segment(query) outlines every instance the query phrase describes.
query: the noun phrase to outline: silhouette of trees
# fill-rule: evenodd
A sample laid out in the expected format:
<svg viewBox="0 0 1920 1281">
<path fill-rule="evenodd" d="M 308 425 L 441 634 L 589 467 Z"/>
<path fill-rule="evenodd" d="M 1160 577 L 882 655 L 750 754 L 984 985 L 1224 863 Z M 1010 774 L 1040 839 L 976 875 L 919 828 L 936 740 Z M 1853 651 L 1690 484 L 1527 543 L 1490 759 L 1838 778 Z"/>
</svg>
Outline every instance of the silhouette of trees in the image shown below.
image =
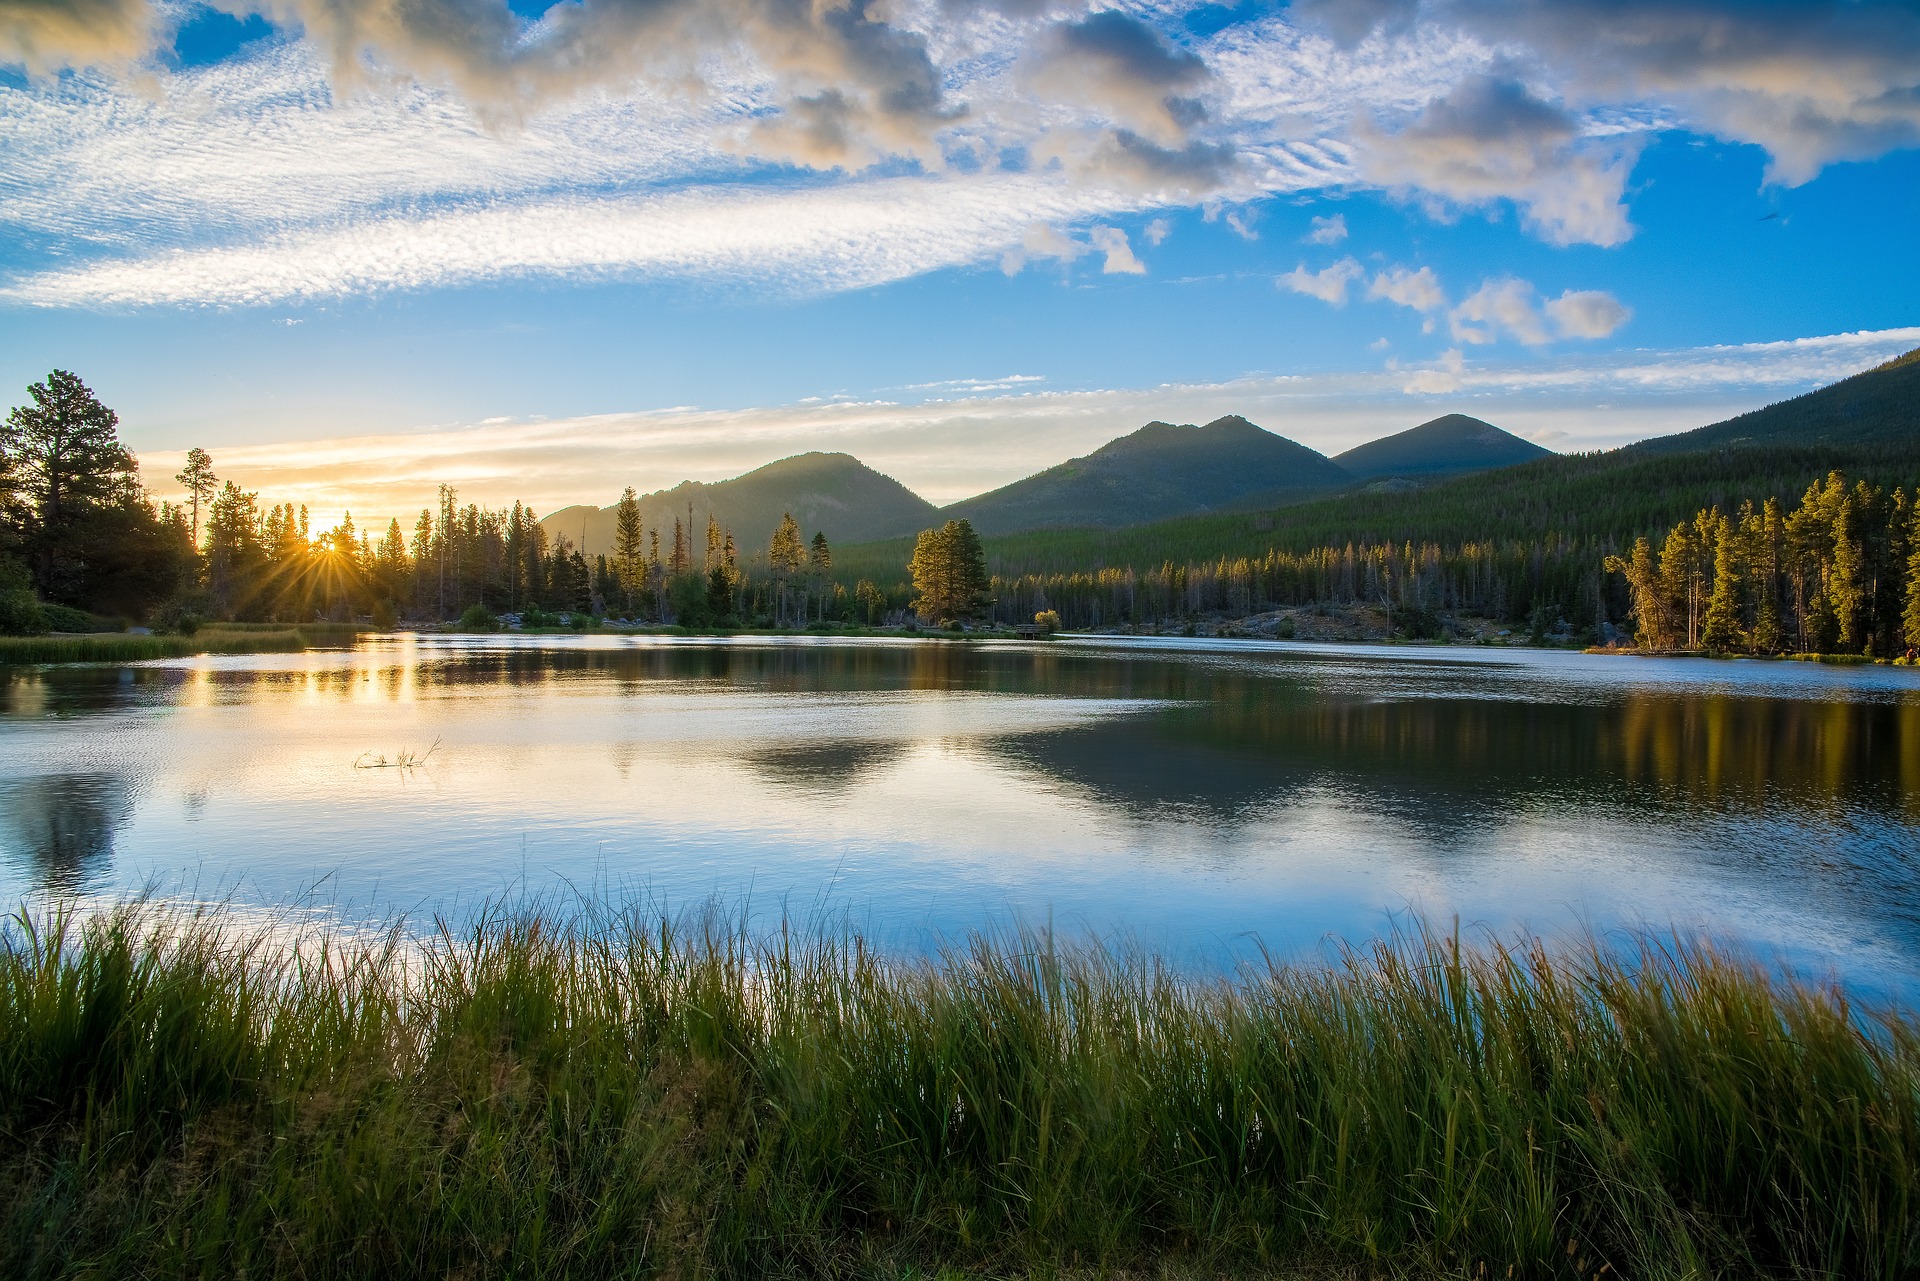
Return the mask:
<svg viewBox="0 0 1920 1281">
<path fill-rule="evenodd" d="M 23 558 L 31 587 L 45 600 L 68 606 L 142 610 L 175 591 L 190 537 L 184 524 L 149 501 L 136 476 L 136 460 L 117 435 L 118 419 L 75 374 L 57 369 L 27 389 L 30 403 L 14 407 L 0 426 L 1 521 L 7 526 L 0 553 Z"/>
</svg>

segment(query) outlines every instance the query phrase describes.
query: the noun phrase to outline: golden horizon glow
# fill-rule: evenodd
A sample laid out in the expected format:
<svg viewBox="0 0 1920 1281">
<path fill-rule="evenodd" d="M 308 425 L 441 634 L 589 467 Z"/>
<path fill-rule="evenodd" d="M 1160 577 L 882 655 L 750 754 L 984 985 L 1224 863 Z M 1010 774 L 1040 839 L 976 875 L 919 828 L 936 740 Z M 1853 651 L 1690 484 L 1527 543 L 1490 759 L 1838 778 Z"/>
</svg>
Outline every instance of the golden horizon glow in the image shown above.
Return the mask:
<svg viewBox="0 0 1920 1281">
<path fill-rule="evenodd" d="M 522 500 L 543 516 L 574 505 L 611 506 L 628 484 L 644 494 L 692 480 L 712 483 L 809 451 L 846 452 L 940 506 L 982 493 L 1085 453 L 1152 420 L 1201 423 L 1232 412 L 1329 455 L 1451 411 L 1468 412 L 1558 451 L 1603 448 L 1703 425 L 1871 367 L 1920 343 L 1920 327 L 1732 347 L 1629 353 L 1612 365 L 1578 361 L 1272 377 L 1138 389 L 1043 391 L 902 403 L 846 400 L 731 410 L 672 409 L 555 420 L 482 422 L 468 427 L 244 445 L 211 449 L 217 474 L 259 495 L 261 504 L 305 503 L 313 531 L 334 528 L 348 511 L 374 542 L 395 518 L 409 538 L 420 511 L 436 509 L 440 484 L 453 485 L 461 500 L 499 509 Z M 142 478 L 155 497 L 176 501 L 187 444 L 175 449 L 148 449 L 142 456 Z"/>
</svg>

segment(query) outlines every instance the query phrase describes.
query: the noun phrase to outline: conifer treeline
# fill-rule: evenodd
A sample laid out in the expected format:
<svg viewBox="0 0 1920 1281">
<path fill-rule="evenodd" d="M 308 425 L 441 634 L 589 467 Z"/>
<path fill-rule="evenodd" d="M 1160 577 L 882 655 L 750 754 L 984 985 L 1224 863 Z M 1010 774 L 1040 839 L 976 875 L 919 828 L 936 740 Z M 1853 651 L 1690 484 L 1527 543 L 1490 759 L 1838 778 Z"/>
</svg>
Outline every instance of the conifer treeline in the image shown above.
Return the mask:
<svg viewBox="0 0 1920 1281">
<path fill-rule="evenodd" d="M 742 555 L 731 532 L 710 516 L 700 550 L 690 515 L 667 530 L 643 525 L 634 491 L 627 488 L 616 511 L 614 555 L 585 556 L 565 534 L 548 534 L 534 509 L 518 500 L 507 510 L 460 503 L 454 487 L 441 485 L 437 507 L 420 511 L 410 537 L 395 518 L 376 542 L 347 515 L 337 527 L 311 532 L 307 510 L 287 503 L 267 507 L 229 481 L 210 503 L 202 562 L 205 605 L 218 617 L 283 619 L 376 617 L 455 618 L 471 612 L 611 616 L 650 622 L 716 624 L 763 619 L 786 626 L 850 617 L 866 605 L 866 596 L 828 581 L 833 554 L 823 533 L 807 544 L 791 514 L 784 517 L 765 555 Z"/>
<path fill-rule="evenodd" d="M 1071 627 L 1163 622 L 1212 613 L 1234 615 L 1313 605 L 1376 605 L 1390 609 L 1463 612 L 1501 620 L 1530 621 L 1540 631 L 1564 620 L 1576 633 L 1609 621 L 1632 620 L 1637 643 L 1647 649 L 1759 653 L 1848 653 L 1890 658 L 1920 644 L 1920 513 L 1909 490 L 1853 481 L 1837 470 L 1811 485 L 1792 507 L 1775 499 L 1743 503 L 1731 514 L 1710 506 L 1674 526 L 1659 544 L 1643 536 L 1625 551 L 1604 541 L 1548 535 L 1531 541 L 1354 545 L 1287 551 L 1140 571 L 1129 568 L 993 577 L 993 617 L 1015 623 L 1051 608 Z"/>
<path fill-rule="evenodd" d="M 1303 552 L 1269 550 L 1263 557 L 1244 557 L 1140 571 L 1127 568 L 993 578 L 994 618 L 1008 622 L 1029 621 L 1038 611 L 1054 609 L 1068 627 L 1096 627 L 1124 623 L 1157 623 L 1211 613 L 1244 615 L 1273 609 L 1320 605 L 1365 605 L 1431 611 L 1455 611 L 1502 619 L 1528 619 L 1549 612 L 1548 627 L 1564 619 L 1578 629 L 1606 618 L 1609 590 L 1600 571 L 1601 549 L 1586 541 L 1550 537 L 1529 543 L 1470 543 L 1454 548 L 1412 543 L 1325 547 Z"/>
<path fill-rule="evenodd" d="M 410 532 L 392 519 L 383 532 L 359 527 L 349 512 L 335 527 L 317 530 L 305 506 L 271 502 L 218 477 L 206 451 L 192 449 L 179 476 L 182 502 L 158 501 L 139 482 L 135 458 L 117 436 L 118 418 L 72 373 L 56 370 L 0 423 L 0 633 L 87 629 L 109 615 L 184 627 L 189 619 L 268 621 L 448 619 L 470 614 L 616 615 L 637 621 L 717 625 L 759 623 L 793 626 L 829 620 L 878 622 L 898 605 L 869 582 L 848 588 L 831 581 L 832 550 L 821 532 L 808 541 L 788 514 L 763 554 L 743 554 L 730 533 L 710 516 L 702 552 L 690 512 L 669 529 L 644 527 L 632 488 L 621 497 L 615 555 L 587 558 L 567 537 L 550 535 L 524 502 L 498 511 L 460 501 L 453 487 L 441 485 L 436 506 L 421 511 Z"/>
<path fill-rule="evenodd" d="M 1639 645 L 1654 650 L 1701 649 L 1720 652 L 1775 653 L 1785 651 L 1892 656 L 1920 643 L 1920 538 L 1913 498 L 1904 488 L 1887 489 L 1848 479 L 1837 470 L 1809 487 L 1791 511 L 1769 498 L 1757 510 L 1750 501 L 1730 515 L 1711 507 L 1674 526 L 1657 552 L 1648 538 L 1639 538 L 1627 554 L 1608 558 L 1607 568 L 1626 579 Z"/>
</svg>

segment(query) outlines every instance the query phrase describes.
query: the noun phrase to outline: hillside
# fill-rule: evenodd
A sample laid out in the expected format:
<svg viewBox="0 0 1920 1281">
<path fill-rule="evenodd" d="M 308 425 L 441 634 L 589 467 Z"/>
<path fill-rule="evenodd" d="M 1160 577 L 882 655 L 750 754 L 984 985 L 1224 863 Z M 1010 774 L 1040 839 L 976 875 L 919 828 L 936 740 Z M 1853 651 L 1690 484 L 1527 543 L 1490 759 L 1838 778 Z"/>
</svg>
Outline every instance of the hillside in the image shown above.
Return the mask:
<svg viewBox="0 0 1920 1281">
<path fill-rule="evenodd" d="M 1256 494 L 1279 499 L 1325 491 L 1351 484 L 1351 477 L 1318 452 L 1260 428 L 1238 416 L 1228 416 L 1200 427 L 1153 422 L 1086 455 L 941 510 L 942 517 L 968 519 L 985 536 L 1037 529 L 1067 527 L 1117 527 L 1225 508 Z"/>
<path fill-rule="evenodd" d="M 640 497 L 642 520 L 648 528 L 663 530 L 663 545 L 669 541 L 675 518 L 686 522 L 690 505 L 698 541 L 711 514 L 732 531 L 739 546 L 749 552 L 764 550 L 783 512 L 791 512 L 807 537 L 823 531 L 834 544 L 859 542 L 909 533 L 936 523 L 936 508 L 895 480 L 869 468 L 848 454 L 812 452 L 780 460 L 729 480 L 713 483 L 690 481 Z M 587 555 L 612 552 L 614 506 L 602 508 L 574 506 L 552 513 L 540 522 L 550 535 L 561 534 L 583 545 Z"/>
<path fill-rule="evenodd" d="M 1471 542 L 1522 543 L 1571 540 L 1618 548 L 1640 534 L 1654 535 L 1705 506 L 1731 507 L 1745 499 L 1796 500 L 1810 482 L 1836 468 L 1875 484 L 1913 487 L 1920 478 L 1919 351 L 1831 386 L 1713 426 L 1601 453 L 1545 457 L 1499 470 L 1437 481 L 1410 492 L 1356 491 L 1319 496 L 1258 512 L 1210 514 L 1120 529 L 1089 528 L 1035 531 L 986 540 L 994 571 L 1005 574 L 1084 571 L 1108 566 L 1144 568 L 1332 546 L 1432 542 L 1455 547 Z M 902 574 L 907 550 L 895 542 L 842 550 L 846 572 L 889 580 Z"/>
<path fill-rule="evenodd" d="M 1627 449 L 1638 454 L 1664 454 L 1737 445 L 1797 444 L 1802 445 L 1900 446 L 1911 442 L 1920 431 L 1920 347 L 1891 361 L 1826 387 L 1712 425 L 1635 444 Z"/>
<path fill-rule="evenodd" d="M 1361 481 L 1393 477 L 1416 479 L 1465 474 L 1520 464 L 1548 456 L 1550 451 L 1472 416 L 1450 413 L 1410 429 L 1351 449 L 1334 457 L 1333 462 Z"/>
</svg>

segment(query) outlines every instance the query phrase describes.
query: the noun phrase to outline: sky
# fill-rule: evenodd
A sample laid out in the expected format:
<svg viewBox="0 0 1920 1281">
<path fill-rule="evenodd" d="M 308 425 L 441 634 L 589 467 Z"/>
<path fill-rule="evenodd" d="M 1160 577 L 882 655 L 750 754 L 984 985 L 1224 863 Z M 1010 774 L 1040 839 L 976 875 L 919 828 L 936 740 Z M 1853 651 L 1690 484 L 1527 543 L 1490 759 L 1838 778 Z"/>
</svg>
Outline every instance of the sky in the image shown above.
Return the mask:
<svg viewBox="0 0 1920 1281">
<path fill-rule="evenodd" d="M 1155 419 L 1199 423 L 1232 411 L 1330 454 L 1449 411 L 1469 412 L 1561 451 L 1602 448 L 1711 422 L 1869 367 L 1920 343 L 1920 6 L 1883 0 L 1296 0 L 1292 5 L 936 0 L 0 0 L 0 404 L 55 367 L 74 370 L 113 408 L 159 497 L 191 445 L 261 498 L 376 519 L 419 509 L 443 480 L 476 501 L 555 507 L 729 475 L 805 449 L 846 450 L 940 503 L 1015 480 Z"/>
</svg>

